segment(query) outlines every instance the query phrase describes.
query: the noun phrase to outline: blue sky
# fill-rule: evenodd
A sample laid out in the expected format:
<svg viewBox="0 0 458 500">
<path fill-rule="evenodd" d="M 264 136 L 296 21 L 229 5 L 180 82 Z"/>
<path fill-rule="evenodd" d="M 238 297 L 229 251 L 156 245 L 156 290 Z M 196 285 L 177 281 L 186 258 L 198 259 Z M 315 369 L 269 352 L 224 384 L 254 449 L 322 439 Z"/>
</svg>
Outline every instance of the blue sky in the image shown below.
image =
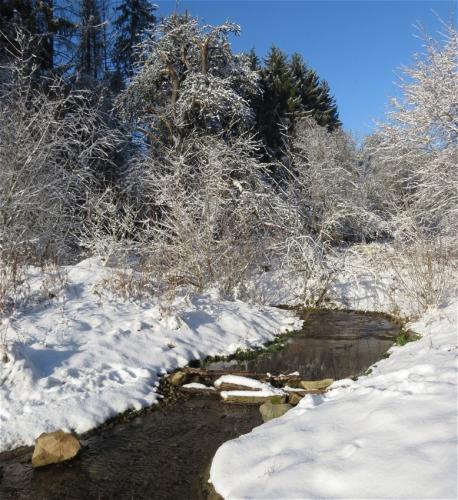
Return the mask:
<svg viewBox="0 0 458 500">
<path fill-rule="evenodd" d="M 235 51 L 250 50 L 253 46 L 260 57 L 264 56 L 273 43 L 288 53 L 296 51 L 302 54 L 309 65 L 317 71 L 320 76 L 328 81 L 338 104 L 340 116 L 345 128 L 355 133 L 359 139 L 372 131 L 374 118 L 382 118 L 389 95 L 397 93 L 395 71 L 401 64 L 411 64 L 413 53 L 421 51 L 422 42 L 415 36 L 415 23 L 421 23 L 431 34 L 435 34 L 440 26 L 433 10 L 444 20 L 456 19 L 456 0 L 394 0 L 390 1 L 374 0 L 357 1 L 341 0 L 298 0 L 294 1 L 284 0 L 180 0 L 178 11 L 187 10 L 207 23 L 216 24 L 228 20 L 237 22 L 242 28 L 242 35 L 232 41 Z M 176 1 L 155 1 L 159 6 L 158 14 L 164 16 L 175 10 Z"/>
</svg>

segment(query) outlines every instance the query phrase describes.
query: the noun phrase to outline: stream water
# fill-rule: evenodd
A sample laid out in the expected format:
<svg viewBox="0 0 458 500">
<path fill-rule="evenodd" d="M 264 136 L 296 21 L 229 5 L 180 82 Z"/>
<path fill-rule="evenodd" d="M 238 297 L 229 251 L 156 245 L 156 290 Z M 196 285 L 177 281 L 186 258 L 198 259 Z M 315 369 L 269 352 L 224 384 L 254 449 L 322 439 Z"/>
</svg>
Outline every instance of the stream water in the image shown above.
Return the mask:
<svg viewBox="0 0 458 500">
<path fill-rule="evenodd" d="M 249 431 L 262 423 L 257 406 L 224 405 L 215 395 L 185 395 L 179 396 L 178 401 L 158 405 L 127 421 L 105 426 L 82 437 L 83 452 L 73 461 L 33 470 L 30 463 L 32 448 L 0 454 L 0 496 L 2 500 L 13 499 L 54 500 L 75 499 L 158 499 L 183 500 L 207 498 L 204 483 L 205 472 L 217 448 L 223 443 Z M 319 311 L 309 314 L 303 330 L 285 341 L 285 346 L 281 351 L 267 354 L 246 362 L 235 361 L 215 364 L 210 368 L 232 367 L 238 371 L 281 373 L 297 371 L 306 379 L 339 378 L 359 375 L 382 357 L 392 344 L 400 326 L 380 315 L 333 311 Z"/>
</svg>

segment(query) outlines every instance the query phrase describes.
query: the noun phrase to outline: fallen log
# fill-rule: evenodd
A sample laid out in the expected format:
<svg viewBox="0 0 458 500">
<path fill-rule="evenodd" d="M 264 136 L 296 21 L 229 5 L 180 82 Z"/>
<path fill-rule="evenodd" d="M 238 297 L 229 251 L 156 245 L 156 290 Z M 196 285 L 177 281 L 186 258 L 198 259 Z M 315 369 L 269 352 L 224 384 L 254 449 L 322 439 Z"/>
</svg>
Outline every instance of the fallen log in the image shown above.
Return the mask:
<svg viewBox="0 0 458 500">
<path fill-rule="evenodd" d="M 286 394 L 279 393 L 275 393 L 270 391 L 224 391 L 220 393 L 224 403 L 233 404 L 262 404 L 268 401 L 278 404 L 285 403 L 286 401 Z"/>
<path fill-rule="evenodd" d="M 270 375 L 266 373 L 261 373 L 241 371 L 228 369 L 214 370 L 186 367 L 181 370 L 187 374 L 205 377 L 215 380 L 225 375 L 232 375 L 255 379 L 262 382 L 273 381 L 292 386 L 295 384 L 299 384 L 301 380 L 300 376 L 295 374 L 293 375 L 284 374 L 274 375 Z"/>
</svg>

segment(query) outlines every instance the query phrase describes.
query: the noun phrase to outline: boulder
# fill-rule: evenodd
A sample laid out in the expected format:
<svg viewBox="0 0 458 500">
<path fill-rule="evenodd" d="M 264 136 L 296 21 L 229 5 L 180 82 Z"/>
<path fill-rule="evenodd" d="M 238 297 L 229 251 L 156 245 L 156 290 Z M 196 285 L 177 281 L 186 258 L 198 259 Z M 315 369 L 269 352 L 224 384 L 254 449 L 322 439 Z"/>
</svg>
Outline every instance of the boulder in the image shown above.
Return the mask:
<svg viewBox="0 0 458 500">
<path fill-rule="evenodd" d="M 168 377 L 168 380 L 171 385 L 176 386 L 181 386 L 184 382 L 186 378 L 186 373 L 185 373 L 181 371 L 176 371 Z"/>
<path fill-rule="evenodd" d="M 264 422 L 277 418 L 283 415 L 293 407 L 291 404 L 285 403 L 275 404 L 269 401 L 261 405 L 259 409 L 262 416 Z"/>
<path fill-rule="evenodd" d="M 39 467 L 72 459 L 76 456 L 80 449 L 80 442 L 70 433 L 60 430 L 54 432 L 41 434 L 36 440 L 35 447 L 32 458 L 32 467 Z"/>
<path fill-rule="evenodd" d="M 304 396 L 304 394 L 300 392 L 289 392 L 288 395 L 288 403 L 294 406 L 296 406 Z"/>
<path fill-rule="evenodd" d="M 300 385 L 300 387 L 307 391 L 322 391 L 324 390 L 334 382 L 334 380 L 332 379 L 322 379 L 324 380 L 311 381 L 307 381 L 301 380 Z"/>
</svg>

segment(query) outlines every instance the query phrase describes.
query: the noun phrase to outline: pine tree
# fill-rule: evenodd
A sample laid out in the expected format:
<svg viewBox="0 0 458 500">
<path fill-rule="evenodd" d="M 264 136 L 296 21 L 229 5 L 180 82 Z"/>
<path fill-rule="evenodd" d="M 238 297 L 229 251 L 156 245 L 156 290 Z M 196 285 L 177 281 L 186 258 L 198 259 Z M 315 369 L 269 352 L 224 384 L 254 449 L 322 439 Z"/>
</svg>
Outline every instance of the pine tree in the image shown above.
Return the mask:
<svg viewBox="0 0 458 500">
<path fill-rule="evenodd" d="M 334 97 L 331 95 L 329 86 L 327 82 L 323 80 L 320 84 L 318 100 L 316 107 L 313 114 L 318 124 L 325 127 L 330 131 L 332 131 L 340 127 L 341 123 L 338 116 L 337 106 Z"/>
<path fill-rule="evenodd" d="M 97 0 L 82 0 L 80 6 L 80 14 L 79 25 L 80 27 L 78 49 L 78 70 L 81 76 L 92 78 L 96 80 L 101 76 L 103 61 L 103 24 L 101 18 L 99 5 Z"/>
<path fill-rule="evenodd" d="M 296 83 L 290 68 L 286 54 L 282 52 L 278 47 L 273 46 L 266 57 L 264 67 L 261 71 L 261 87 L 263 95 L 260 107 L 257 110 L 257 126 L 261 137 L 264 141 L 269 153 L 275 157 L 279 156 L 283 142 L 282 135 L 282 129 L 288 129 L 291 124 L 291 115 L 298 111 L 300 104 L 300 97 L 298 94 Z"/>
<path fill-rule="evenodd" d="M 113 59 L 116 65 L 117 69 L 123 77 L 128 77 L 132 75 L 135 58 L 135 47 L 140 43 L 143 32 L 154 25 L 156 19 L 154 12 L 157 7 L 148 0 L 123 0 L 121 4 L 116 9 L 118 15 L 114 21 L 114 25 L 117 30 L 116 39 L 114 44 Z"/>
<path fill-rule="evenodd" d="M 321 81 L 315 71 L 307 67 L 301 55 L 295 52 L 291 57 L 290 65 L 292 74 L 296 81 L 298 91 L 300 96 L 302 113 L 301 116 L 307 115 L 313 117 L 319 125 L 324 126 L 330 131 L 334 130 L 340 126 L 340 122 L 338 117 L 337 106 L 334 99 L 331 95 L 328 83 L 325 80 Z"/>
<path fill-rule="evenodd" d="M 5 59 L 8 53 L 7 46 L 11 49 L 14 45 L 15 31 L 17 29 L 23 30 L 34 37 L 33 52 L 35 64 L 39 67 L 41 71 L 50 71 L 54 68 L 55 58 L 55 41 L 56 35 L 60 34 L 67 21 L 55 15 L 55 0 L 0 0 L 0 31 L 2 35 L 0 42 L 0 58 Z"/>
<path fill-rule="evenodd" d="M 254 48 L 253 48 L 248 52 L 247 56 L 250 62 L 250 66 L 251 70 L 256 71 L 260 71 L 261 67 L 259 58 L 256 53 Z"/>
<path fill-rule="evenodd" d="M 264 67 L 260 70 L 261 80 L 262 97 L 253 99 L 252 105 L 256 115 L 257 129 L 260 137 L 263 141 L 267 152 L 266 159 L 281 159 L 285 148 L 285 137 L 294 134 L 295 125 L 299 120 L 309 116 L 313 117 L 317 123 L 331 131 L 340 126 L 336 103 L 330 92 L 327 82 L 321 81 L 316 72 L 308 68 L 300 54 L 294 53 L 289 60 L 287 55 L 276 47 L 272 47 L 264 62 Z M 250 54 L 250 60 L 253 68 L 257 67 L 258 60 L 253 50 Z"/>
</svg>

